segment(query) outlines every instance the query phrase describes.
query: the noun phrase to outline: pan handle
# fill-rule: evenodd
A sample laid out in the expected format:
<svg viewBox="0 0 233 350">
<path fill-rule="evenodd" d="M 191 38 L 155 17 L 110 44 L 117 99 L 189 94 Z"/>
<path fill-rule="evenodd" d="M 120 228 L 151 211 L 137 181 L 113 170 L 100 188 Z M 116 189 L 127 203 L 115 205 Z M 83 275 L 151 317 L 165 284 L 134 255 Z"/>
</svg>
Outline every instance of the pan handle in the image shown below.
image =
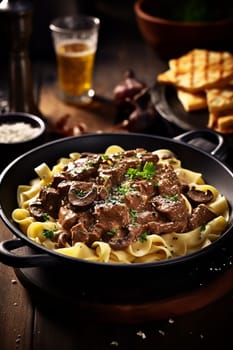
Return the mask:
<svg viewBox="0 0 233 350">
<path fill-rule="evenodd" d="M 226 160 L 227 152 L 227 146 L 226 141 L 223 136 L 212 130 L 204 129 L 202 130 L 193 130 L 186 132 L 174 137 L 175 140 L 179 141 L 184 142 L 197 147 L 209 153 L 217 158 L 222 161 Z"/>
<path fill-rule="evenodd" d="M 18 239 L 10 239 L 12 240 L 7 240 L 0 242 L 0 262 L 10 266 L 19 268 L 32 267 L 36 267 L 50 265 L 56 263 L 57 261 L 56 257 L 54 257 L 48 254 L 36 254 L 26 255 L 22 256 L 14 254 L 11 251 L 22 247 L 26 245 L 22 240 Z"/>
</svg>

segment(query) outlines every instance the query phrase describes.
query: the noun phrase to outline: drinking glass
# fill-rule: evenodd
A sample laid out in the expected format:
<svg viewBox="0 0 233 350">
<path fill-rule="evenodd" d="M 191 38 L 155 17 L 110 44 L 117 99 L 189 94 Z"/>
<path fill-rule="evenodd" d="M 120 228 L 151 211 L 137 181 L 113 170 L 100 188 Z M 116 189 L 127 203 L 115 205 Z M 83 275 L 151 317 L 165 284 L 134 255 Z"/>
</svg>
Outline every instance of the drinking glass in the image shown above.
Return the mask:
<svg viewBox="0 0 233 350">
<path fill-rule="evenodd" d="M 64 101 L 69 103 L 82 104 L 89 103 L 92 99 L 95 93 L 93 87 L 93 75 L 94 65 L 97 47 L 100 22 L 99 18 L 91 16 L 81 15 L 76 15 L 74 16 L 69 16 L 56 18 L 51 22 L 49 27 L 51 31 L 56 55 L 57 63 L 59 94 Z"/>
</svg>

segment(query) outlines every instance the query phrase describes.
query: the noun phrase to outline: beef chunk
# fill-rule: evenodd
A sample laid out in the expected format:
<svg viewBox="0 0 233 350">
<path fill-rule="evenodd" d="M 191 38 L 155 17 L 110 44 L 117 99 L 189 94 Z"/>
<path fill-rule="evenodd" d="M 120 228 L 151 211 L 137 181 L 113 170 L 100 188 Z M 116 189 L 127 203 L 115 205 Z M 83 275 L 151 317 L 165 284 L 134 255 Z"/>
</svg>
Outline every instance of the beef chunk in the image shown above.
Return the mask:
<svg viewBox="0 0 233 350">
<path fill-rule="evenodd" d="M 161 169 L 157 172 L 158 190 L 161 195 L 173 196 L 174 195 L 181 193 L 181 184 L 174 170 L 171 166 L 167 166 L 167 167 Z"/>
<path fill-rule="evenodd" d="M 163 196 L 159 195 L 159 196 L 154 197 L 152 202 L 156 209 L 156 210 L 165 215 L 168 219 L 168 220 L 176 222 L 179 221 L 184 221 L 186 225 L 187 223 L 188 215 L 188 211 L 184 200 L 182 196 L 178 195 L 172 196 Z"/>
<path fill-rule="evenodd" d="M 113 203 L 109 202 L 111 203 L 100 205 L 96 205 L 95 208 L 94 214 L 96 218 L 97 223 L 101 222 L 103 226 L 105 231 L 110 231 L 115 228 L 123 227 L 127 226 L 130 220 L 130 217 L 129 210 L 125 204 L 121 203 Z"/>
<path fill-rule="evenodd" d="M 55 188 L 49 187 L 43 187 L 41 191 L 40 192 L 39 198 L 41 201 L 45 212 L 46 212 L 53 217 L 56 218 L 58 217 L 58 213 L 61 203 L 61 198 L 59 193 Z"/>
<path fill-rule="evenodd" d="M 191 230 L 196 228 L 199 226 L 207 224 L 208 222 L 216 217 L 215 213 L 214 213 L 210 210 L 209 210 L 205 204 L 199 204 L 195 209 L 194 207 L 193 212 L 189 220 L 189 226 Z"/>
<path fill-rule="evenodd" d="M 71 209 L 67 207 L 63 206 L 62 206 L 59 211 L 59 214 L 58 219 L 60 224 L 65 230 L 69 230 L 70 228 L 78 222 L 78 214 Z"/>
</svg>

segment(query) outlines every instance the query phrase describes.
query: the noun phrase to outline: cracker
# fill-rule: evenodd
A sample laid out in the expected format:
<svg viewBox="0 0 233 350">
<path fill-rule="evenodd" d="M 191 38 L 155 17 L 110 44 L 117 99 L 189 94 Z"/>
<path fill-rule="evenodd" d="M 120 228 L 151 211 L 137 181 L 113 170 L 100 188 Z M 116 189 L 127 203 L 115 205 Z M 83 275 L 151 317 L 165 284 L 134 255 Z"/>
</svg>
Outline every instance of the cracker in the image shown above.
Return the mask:
<svg viewBox="0 0 233 350">
<path fill-rule="evenodd" d="M 181 89 L 177 89 L 177 96 L 185 111 L 189 112 L 191 111 L 205 109 L 207 106 L 207 102 L 205 93 L 202 92 L 198 93 L 192 93 L 185 91 Z"/>
<path fill-rule="evenodd" d="M 192 69 L 198 69 L 201 67 L 205 67 L 211 65 L 218 65 L 222 63 L 223 61 L 227 61 L 228 59 L 232 59 L 232 54 L 226 51 L 213 51 L 202 49 L 195 49 L 190 51 L 186 54 L 176 59 L 173 59 L 169 60 L 168 65 L 169 63 L 169 68 L 175 71 L 178 69 L 181 72 L 187 72 L 191 69 L 189 68 L 192 67 Z"/>
<path fill-rule="evenodd" d="M 233 133 L 233 110 L 231 110 L 220 116 L 217 115 L 213 113 L 209 113 L 209 116 L 208 127 L 214 130 L 223 134 L 229 134 Z"/>
<path fill-rule="evenodd" d="M 233 55 L 228 52 L 209 51 L 204 49 L 195 49 L 184 55 L 179 58 L 170 60 L 168 70 L 158 75 L 157 80 L 159 82 L 172 85 L 176 87 L 193 93 L 202 91 L 210 88 L 221 87 L 225 85 L 233 79 Z"/>
<path fill-rule="evenodd" d="M 224 111 L 226 111 L 232 108 L 233 108 L 233 85 L 228 84 L 226 87 L 220 88 L 207 89 L 206 92 L 207 103 L 209 112 L 220 114 Z"/>
</svg>

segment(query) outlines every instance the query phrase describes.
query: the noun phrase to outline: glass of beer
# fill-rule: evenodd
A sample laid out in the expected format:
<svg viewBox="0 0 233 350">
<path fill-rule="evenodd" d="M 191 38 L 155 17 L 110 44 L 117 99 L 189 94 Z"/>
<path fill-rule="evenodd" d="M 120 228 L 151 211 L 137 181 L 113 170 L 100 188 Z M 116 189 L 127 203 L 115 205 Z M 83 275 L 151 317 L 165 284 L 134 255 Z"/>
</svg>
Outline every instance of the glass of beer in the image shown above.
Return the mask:
<svg viewBox="0 0 233 350">
<path fill-rule="evenodd" d="M 100 22 L 99 18 L 91 16 L 81 15 L 76 15 L 74 16 L 70 16 L 57 18 L 51 23 L 49 27 L 51 31 L 57 60 L 59 95 L 66 102 L 76 104 L 85 104 L 91 102 L 95 92 L 93 88 L 93 73 L 95 58 L 97 47 Z"/>
</svg>

